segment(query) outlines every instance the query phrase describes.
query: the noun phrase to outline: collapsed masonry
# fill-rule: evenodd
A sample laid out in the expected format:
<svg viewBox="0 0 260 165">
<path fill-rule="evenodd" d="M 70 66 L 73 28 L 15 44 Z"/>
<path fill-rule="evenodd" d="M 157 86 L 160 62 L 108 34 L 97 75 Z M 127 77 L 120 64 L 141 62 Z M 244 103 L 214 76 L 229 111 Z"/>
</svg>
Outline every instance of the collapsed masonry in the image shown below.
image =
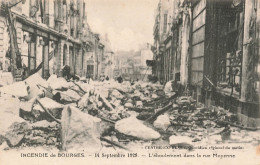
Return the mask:
<svg viewBox="0 0 260 165">
<path fill-rule="evenodd" d="M 172 146 L 185 147 L 190 150 L 196 145 L 201 144 L 212 144 L 228 142 L 231 143 L 237 143 L 245 141 L 255 144 L 259 144 L 260 135 L 257 132 L 258 128 L 253 128 L 245 127 L 238 122 L 237 116 L 221 108 L 212 106 L 208 108 L 201 104 L 196 102 L 192 97 L 174 93 L 171 95 L 165 95 L 162 85 L 140 82 L 132 85 L 128 82 L 124 82 L 120 85 L 112 80 L 103 82 L 95 82 L 91 80 L 87 84 L 84 79 L 77 81 L 66 81 L 63 77 L 59 77 L 52 75 L 47 81 L 43 79 L 36 73 L 23 81 L 1 87 L 0 103 L 2 108 L 0 112 L 0 148 L 4 149 L 34 147 L 50 147 L 57 148 L 61 150 L 94 151 L 99 151 L 103 148 L 109 148 L 113 147 L 130 150 L 134 147 L 133 143 L 140 144 L 146 143 L 157 144 L 162 142 Z"/>
</svg>

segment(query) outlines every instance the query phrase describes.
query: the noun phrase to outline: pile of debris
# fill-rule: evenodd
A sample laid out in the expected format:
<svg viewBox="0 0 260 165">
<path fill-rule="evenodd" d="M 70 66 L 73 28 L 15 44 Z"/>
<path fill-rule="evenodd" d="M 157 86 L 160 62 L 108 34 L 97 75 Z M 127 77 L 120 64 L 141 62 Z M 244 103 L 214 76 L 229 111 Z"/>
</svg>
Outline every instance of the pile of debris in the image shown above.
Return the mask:
<svg viewBox="0 0 260 165">
<path fill-rule="evenodd" d="M 97 82 L 91 81 L 87 83 L 83 80 L 67 81 L 63 78 L 55 75 L 50 76 L 47 81 L 43 79 L 36 73 L 23 81 L 14 83 L 0 88 L 1 95 L 0 102 L 2 109 L 0 112 L 0 144 L 6 148 L 34 146 L 49 146 L 56 147 L 62 150 L 99 150 L 104 146 L 108 147 L 115 146 L 124 149 L 128 149 L 123 146 L 133 141 L 138 142 L 148 141 L 153 142 L 163 140 L 172 145 L 184 145 L 193 146 L 193 143 L 207 139 L 209 135 L 220 141 L 226 141 L 232 139 L 232 135 L 243 129 L 250 129 L 239 125 L 236 116 L 228 111 L 218 107 L 207 108 L 195 101 L 192 97 L 186 96 L 179 96 L 180 94 L 174 92 L 171 96 L 165 95 L 162 85 L 140 82 L 133 84 L 126 82 L 119 84 L 113 80 L 101 82 Z"/>
</svg>

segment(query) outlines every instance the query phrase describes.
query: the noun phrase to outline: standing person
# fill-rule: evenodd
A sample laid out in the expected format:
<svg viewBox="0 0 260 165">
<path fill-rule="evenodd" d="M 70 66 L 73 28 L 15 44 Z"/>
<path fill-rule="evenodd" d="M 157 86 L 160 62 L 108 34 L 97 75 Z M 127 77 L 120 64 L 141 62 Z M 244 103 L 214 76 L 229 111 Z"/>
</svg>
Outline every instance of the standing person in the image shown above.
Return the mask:
<svg viewBox="0 0 260 165">
<path fill-rule="evenodd" d="M 106 75 L 106 80 L 109 81 L 109 77 L 107 76 Z"/>
<path fill-rule="evenodd" d="M 87 73 L 86 78 L 87 80 L 86 81 L 89 85 L 90 79 L 91 77 L 89 73 Z"/>
<path fill-rule="evenodd" d="M 28 77 L 29 73 L 27 72 L 29 72 L 28 69 L 29 68 L 24 65 L 23 66 L 22 71 L 22 80 L 24 80 Z"/>
<path fill-rule="evenodd" d="M 169 97 L 177 93 L 178 95 L 181 94 L 181 89 L 182 91 L 180 81 L 180 73 L 176 73 L 175 75 L 175 79 L 167 82 L 164 87 L 164 91 L 167 96 Z"/>
<path fill-rule="evenodd" d="M 105 79 L 104 74 L 101 78 L 101 82 L 104 82 Z"/>
<path fill-rule="evenodd" d="M 117 78 L 118 83 L 122 83 L 123 81 L 123 79 L 121 75 Z"/>
<path fill-rule="evenodd" d="M 70 80 L 71 77 L 70 72 L 70 66 L 66 65 L 64 65 L 61 70 L 62 72 L 62 78 L 63 76 L 66 80 Z"/>
<path fill-rule="evenodd" d="M 179 72 L 175 74 L 175 79 L 172 84 L 172 87 L 173 91 L 179 94 L 181 94 L 182 90 L 182 87 L 180 81 L 180 72 Z"/>
</svg>

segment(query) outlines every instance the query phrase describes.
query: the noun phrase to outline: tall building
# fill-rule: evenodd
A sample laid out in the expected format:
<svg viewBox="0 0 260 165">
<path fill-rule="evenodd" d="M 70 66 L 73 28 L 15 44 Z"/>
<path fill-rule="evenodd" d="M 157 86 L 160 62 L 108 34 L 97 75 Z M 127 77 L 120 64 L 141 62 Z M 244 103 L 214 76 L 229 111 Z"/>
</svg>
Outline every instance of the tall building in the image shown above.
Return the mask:
<svg viewBox="0 0 260 165">
<path fill-rule="evenodd" d="M 103 45 L 99 41 L 99 36 L 92 32 L 87 22 L 86 8 L 86 4 L 85 0 L 28 0 L 24 3 L 19 3 L 10 9 L 11 17 L 9 17 L 7 8 L 15 4 L 18 0 L 7 1 L 7 0 L 1 1 L 0 26 L 0 38 L 3 42 L 0 42 L 0 51 L 1 63 L 6 64 L 6 58 L 17 56 L 17 57 L 21 56 L 23 68 L 27 69 L 29 75 L 37 71 L 40 72 L 43 77 L 46 78 L 51 74 L 55 74 L 60 75 L 61 68 L 65 65 L 69 65 L 71 68 L 71 74 L 76 74 L 80 76 L 85 76 L 89 75 L 95 79 L 99 73 L 98 68 L 102 67 L 98 64 L 103 52 Z M 12 39 L 11 43 L 15 43 L 17 41 L 19 52 L 12 53 L 12 44 L 3 45 Z M 11 33 L 14 33 L 14 39 L 10 38 L 10 29 L 12 29 Z M 16 74 L 19 74 L 20 68 L 15 68 Z M 12 19 L 12 23 L 10 23 L 9 19 Z M 9 34 L 7 38 L 4 34 Z M 5 54 L 10 54 L 9 57 Z M 11 61 L 14 63 L 15 59 Z"/>
<path fill-rule="evenodd" d="M 260 55 L 259 50 L 259 46 L 260 5 L 260 1 L 256 0 L 231 0 L 225 1 L 217 0 L 213 1 L 209 0 L 200 0 L 196 1 L 190 0 L 185 1 L 179 0 L 173 1 L 171 32 L 167 35 L 162 28 L 165 21 L 162 16 L 165 11 L 164 4 L 169 2 L 166 0 L 160 0 L 156 13 L 154 31 L 154 45 L 152 49 L 154 54 L 154 60 L 157 65 L 153 69 L 153 74 L 154 72 L 163 83 L 176 78 L 173 75 L 180 73 L 178 79 L 185 89 L 199 101 L 203 102 L 208 106 L 214 105 L 224 107 L 232 112 L 237 113 L 240 120 L 244 125 L 256 127 L 260 125 L 259 97 L 260 91 L 260 66 L 259 61 Z M 166 34 L 164 39 L 163 34 Z"/>
<path fill-rule="evenodd" d="M 166 55 L 162 53 L 165 51 L 165 45 L 164 41 L 167 39 L 170 34 L 171 30 L 171 26 L 173 13 L 173 0 L 160 0 L 157 7 L 155 14 L 155 22 L 153 30 L 154 41 L 154 45 L 152 49 L 154 53 L 154 59 L 156 62 L 156 64 L 153 69 L 154 74 L 162 81 L 164 80 L 166 69 L 164 64 L 166 61 Z"/>
</svg>

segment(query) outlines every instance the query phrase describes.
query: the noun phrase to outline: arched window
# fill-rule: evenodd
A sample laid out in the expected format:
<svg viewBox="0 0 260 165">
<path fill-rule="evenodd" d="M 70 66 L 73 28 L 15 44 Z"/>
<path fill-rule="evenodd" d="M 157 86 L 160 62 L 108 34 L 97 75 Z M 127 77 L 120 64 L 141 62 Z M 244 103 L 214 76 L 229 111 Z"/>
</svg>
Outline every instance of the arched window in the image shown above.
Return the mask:
<svg viewBox="0 0 260 165">
<path fill-rule="evenodd" d="M 66 0 L 63 0 L 63 22 L 67 24 L 67 4 Z"/>
</svg>

